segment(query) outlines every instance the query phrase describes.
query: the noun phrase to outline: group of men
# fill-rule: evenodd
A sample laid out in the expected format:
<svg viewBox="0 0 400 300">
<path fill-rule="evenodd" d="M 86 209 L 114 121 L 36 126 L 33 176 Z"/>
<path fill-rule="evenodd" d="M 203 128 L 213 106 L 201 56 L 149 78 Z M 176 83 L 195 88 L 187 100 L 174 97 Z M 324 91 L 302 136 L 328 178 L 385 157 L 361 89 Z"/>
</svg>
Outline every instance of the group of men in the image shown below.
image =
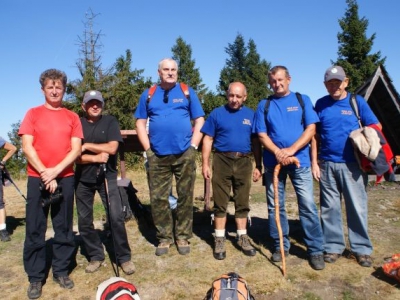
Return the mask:
<svg viewBox="0 0 400 300">
<path fill-rule="evenodd" d="M 268 73 L 269 84 L 274 93 L 267 99 L 261 100 L 256 111 L 244 106 L 248 94 L 242 82 L 231 82 L 227 92 L 227 104 L 212 111 L 205 122 L 200 100 L 191 87 L 182 88 L 178 81 L 178 66 L 175 60 L 168 58 L 160 61 L 158 68 L 160 82 L 151 93 L 147 89 L 141 96 L 135 113 L 138 138 L 146 152 L 151 209 L 158 242 L 155 253 L 158 257 L 167 254 L 171 245 L 175 244 L 180 255 L 190 254 L 193 219 L 193 195 L 196 172 L 196 152 L 202 140 L 202 173 L 205 179 L 211 179 L 214 204 L 214 259 L 226 259 L 226 234 L 225 230 L 229 200 L 234 199 L 237 246 L 249 257 L 257 254 L 247 233 L 251 181 L 256 182 L 263 176 L 267 196 L 269 231 L 273 244 L 272 262 L 282 261 L 277 224 L 275 220 L 274 167 L 278 164 L 282 165 L 278 178 L 279 212 L 283 234 L 284 253 L 288 256 L 290 247 L 288 219 L 285 208 L 285 194 L 286 180 L 289 175 L 295 191 L 310 265 L 315 270 L 324 269 L 325 262 L 334 263 L 345 249 L 341 210 L 341 195 L 345 201 L 351 250 L 361 266 L 369 267 L 372 263 L 371 256 L 372 248 L 367 229 L 367 212 L 366 175 L 359 169 L 348 135 L 359 126 L 350 104 L 350 95 L 346 90 L 349 80 L 340 66 L 332 66 L 325 72 L 324 83 L 329 94 L 317 101 L 314 108 L 308 96 L 291 92 L 289 86 L 291 79 L 288 69 L 283 66 L 274 66 Z M 89 261 L 86 272 L 90 273 L 98 270 L 104 260 L 103 246 L 93 224 L 94 192 L 99 192 L 104 205 L 109 209 L 117 263 L 127 275 L 136 271 L 133 265 L 117 187 L 117 149 L 122 140 L 117 120 L 113 116 L 103 115 L 104 99 L 99 91 L 87 91 L 81 104 L 86 117 L 81 118 L 61 105 L 67 81 L 66 75 L 59 70 L 51 69 L 41 73 L 40 82 L 46 104 L 29 109 L 18 132 L 22 139 L 22 148 L 28 162 L 28 174 L 26 216 L 26 235 L 23 254 L 24 267 L 29 279 L 28 298 L 35 299 L 41 296 L 46 270 L 45 235 L 49 210 L 55 234 L 53 242 L 52 267 L 54 281 L 64 288 L 73 288 L 74 284 L 67 273 L 75 248 L 73 230 L 73 201 L 75 193 L 78 215 L 78 227 Z M 357 95 L 362 125 L 380 124 L 363 98 Z M 321 219 L 313 196 L 313 175 L 320 185 Z M 173 177 L 176 181 L 177 205 L 173 217 L 169 201 Z M 43 192 L 62 194 L 61 200 L 50 205 L 43 205 Z M 300 163 L 300 168 L 290 163 L 294 156 Z M 4 164 L 12 153 L 6 155 L 0 165 Z"/>
<path fill-rule="evenodd" d="M 246 229 L 249 207 L 250 180 L 258 181 L 262 175 L 261 145 L 263 149 L 264 178 L 268 207 L 269 231 L 273 244 L 272 261 L 278 262 L 282 260 L 278 230 L 275 219 L 274 168 L 278 163 L 282 165 L 278 178 L 278 192 L 279 212 L 283 234 L 283 252 L 288 256 L 290 247 L 288 219 L 285 208 L 285 190 L 287 177 L 291 179 L 297 198 L 300 222 L 302 226 L 310 266 L 317 271 L 325 268 L 325 262 L 334 263 L 341 255 L 345 249 L 341 209 L 341 196 L 346 204 L 349 232 L 350 249 L 361 266 L 370 267 L 372 247 L 368 233 L 367 220 L 368 216 L 366 187 L 367 176 L 359 167 L 349 137 L 351 132 L 359 128 L 359 123 L 350 103 L 351 94 L 346 91 L 349 80 L 341 66 L 332 66 L 325 71 L 324 80 L 328 95 L 318 100 L 314 108 L 308 95 L 290 92 L 289 86 L 291 79 L 288 69 L 283 66 L 275 66 L 268 73 L 269 84 L 274 94 L 261 101 L 255 112 L 244 105 L 247 95 L 246 87 L 241 82 L 231 82 L 227 92 L 227 104 L 213 110 L 205 121 L 200 102 L 195 92 L 190 88 L 187 94 L 177 82 L 178 66 L 173 59 L 164 59 L 159 64 L 160 83 L 152 94 L 147 90 L 142 94 L 135 114 L 138 137 L 147 155 L 149 166 L 150 200 L 159 243 L 155 255 L 165 255 L 174 241 L 180 254 L 184 255 L 190 252 L 189 240 L 192 235 L 193 207 L 193 189 L 196 165 L 194 154 L 202 138 L 202 174 L 205 179 L 211 178 L 214 204 L 214 258 L 221 260 L 226 258 L 225 233 L 228 203 L 231 198 L 235 203 L 236 243 L 246 256 L 253 256 L 257 253 L 252 245 Z M 362 96 L 357 96 L 362 126 L 380 124 Z M 173 178 L 175 176 L 178 199 L 176 225 L 175 231 L 168 200 Z M 313 177 L 319 182 L 321 189 L 321 219 L 313 195 Z M 290 163 L 294 156 L 300 162 L 300 168 Z M 211 168 L 209 159 L 214 148 Z M 150 125 L 146 131 L 146 122 Z"/>
</svg>

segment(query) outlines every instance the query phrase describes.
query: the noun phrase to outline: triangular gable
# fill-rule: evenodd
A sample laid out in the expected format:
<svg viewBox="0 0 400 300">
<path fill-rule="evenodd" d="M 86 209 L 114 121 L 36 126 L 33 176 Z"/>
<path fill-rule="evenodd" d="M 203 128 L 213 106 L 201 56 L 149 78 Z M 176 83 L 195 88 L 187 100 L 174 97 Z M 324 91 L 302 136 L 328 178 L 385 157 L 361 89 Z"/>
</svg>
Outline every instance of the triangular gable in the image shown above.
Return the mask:
<svg viewBox="0 0 400 300">
<path fill-rule="evenodd" d="M 356 93 L 361 95 L 364 97 L 382 125 L 384 134 L 395 155 L 400 155 L 400 96 L 394 87 L 390 78 L 383 66 L 378 66 L 378 67 L 372 76 L 367 80 L 364 83 L 361 87 L 356 90 Z"/>
</svg>

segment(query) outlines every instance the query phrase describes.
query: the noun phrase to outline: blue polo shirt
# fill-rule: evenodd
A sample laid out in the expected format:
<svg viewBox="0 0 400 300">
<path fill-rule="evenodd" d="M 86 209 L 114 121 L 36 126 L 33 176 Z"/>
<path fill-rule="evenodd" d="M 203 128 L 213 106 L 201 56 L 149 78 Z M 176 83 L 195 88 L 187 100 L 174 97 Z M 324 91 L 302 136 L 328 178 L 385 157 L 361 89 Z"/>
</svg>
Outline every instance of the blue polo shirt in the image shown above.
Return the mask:
<svg viewBox="0 0 400 300">
<path fill-rule="evenodd" d="M 254 111 L 246 106 L 242 106 L 239 110 L 233 110 L 227 105 L 226 105 L 213 109 L 202 128 L 201 132 L 213 138 L 213 145 L 216 150 L 220 152 L 232 152 L 251 153 L 251 141 L 252 127 L 254 116 Z"/>
<path fill-rule="evenodd" d="M 320 154 L 320 159 L 328 161 L 341 163 L 348 162 L 356 162 L 356 159 L 354 155 L 354 149 L 349 138 L 351 132 L 359 128 L 359 123 L 350 103 L 350 93 L 348 93 L 347 97 L 341 100 L 335 100 L 329 95 L 326 96 L 318 100 L 315 105 L 315 110 L 320 118 L 320 122 L 317 126 L 317 132 L 320 136 L 321 141 Z M 362 125 L 366 126 L 379 123 L 379 122 L 364 98 L 357 94 L 356 98 Z"/>
<path fill-rule="evenodd" d="M 196 119 L 205 115 L 197 96 L 193 89 L 189 87 L 190 102 L 185 96 L 178 83 L 171 89 L 167 92 L 158 85 L 149 103 L 147 104 L 148 88 L 140 97 L 138 106 L 135 113 L 136 119 L 145 119 L 149 118 L 149 132 L 150 146 L 153 152 L 158 155 L 163 155 L 180 154 L 184 152 L 189 148 L 192 135 L 192 128 L 191 119 Z"/>
<path fill-rule="evenodd" d="M 280 148 L 288 148 L 299 139 L 308 125 L 316 123 L 319 121 L 318 117 L 313 108 L 310 98 L 306 95 L 302 95 L 304 106 L 304 124 L 302 124 L 302 119 L 303 111 L 295 93 L 291 92 L 287 96 L 281 97 L 272 97 L 266 120 L 264 113 L 267 99 L 261 100 L 256 111 L 255 119 L 253 128 L 255 133 L 267 133 L 269 137 L 276 146 Z M 299 162 L 301 167 L 310 167 L 310 162 L 309 145 L 306 145 L 295 154 Z M 276 165 L 277 161 L 274 154 L 264 148 L 263 155 L 263 162 L 265 167 L 272 167 Z M 295 168 L 294 164 L 289 166 L 289 168 Z"/>
</svg>

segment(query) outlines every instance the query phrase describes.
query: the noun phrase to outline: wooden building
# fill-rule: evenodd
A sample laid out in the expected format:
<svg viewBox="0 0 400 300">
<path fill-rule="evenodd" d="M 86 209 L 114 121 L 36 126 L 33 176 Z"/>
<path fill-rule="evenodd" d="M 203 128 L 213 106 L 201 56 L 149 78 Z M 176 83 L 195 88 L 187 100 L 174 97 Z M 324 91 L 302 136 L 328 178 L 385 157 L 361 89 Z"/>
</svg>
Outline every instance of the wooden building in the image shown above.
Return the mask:
<svg viewBox="0 0 400 300">
<path fill-rule="evenodd" d="M 374 73 L 361 87 L 356 90 L 356 93 L 362 95 L 367 101 L 372 110 L 375 114 L 382 125 L 384 134 L 395 156 L 396 155 L 400 155 L 400 97 L 392 83 L 391 79 L 383 66 L 379 66 Z"/>
</svg>

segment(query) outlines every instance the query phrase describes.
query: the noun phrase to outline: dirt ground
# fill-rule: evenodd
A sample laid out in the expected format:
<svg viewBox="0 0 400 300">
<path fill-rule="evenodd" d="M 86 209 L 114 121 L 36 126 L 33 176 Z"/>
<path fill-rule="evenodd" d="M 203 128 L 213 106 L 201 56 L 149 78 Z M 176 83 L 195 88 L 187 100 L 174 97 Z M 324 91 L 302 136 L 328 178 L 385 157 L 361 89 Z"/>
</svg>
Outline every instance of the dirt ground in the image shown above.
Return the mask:
<svg viewBox="0 0 400 300">
<path fill-rule="evenodd" d="M 140 216 L 138 222 L 132 220 L 126 223 L 133 261 L 137 269 L 135 274 L 128 276 L 121 272 L 121 276 L 133 283 L 137 287 L 141 300 L 172 299 L 203 299 L 213 280 L 220 274 L 232 271 L 236 271 L 246 279 L 256 299 L 348 299 L 400 299 L 400 284 L 384 275 L 381 266 L 385 259 L 395 253 L 400 253 L 400 185 L 396 183 L 384 183 L 378 186 L 372 184 L 368 187 L 369 203 L 369 230 L 374 247 L 372 268 L 362 268 L 347 253 L 334 264 L 327 264 L 323 271 L 314 271 L 308 264 L 297 212 L 297 206 L 292 188 L 289 181 L 287 187 L 287 209 L 290 221 L 291 251 L 286 261 L 287 275 L 283 278 L 280 265 L 271 262 L 271 243 L 268 237 L 267 214 L 264 189 L 259 182 L 253 185 L 251 195 L 251 208 L 252 224 L 247 230 L 258 252 L 255 257 L 246 257 L 236 247 L 234 242 L 235 234 L 234 218 L 232 214 L 228 216 L 227 258 L 222 261 L 214 260 L 212 254 L 213 239 L 210 213 L 203 210 L 203 181 L 198 173 L 195 192 L 194 219 L 194 235 L 191 241 L 191 253 L 186 256 L 179 255 L 175 247 L 171 247 L 168 255 L 160 257 L 154 255 L 156 242 L 154 229 Z M 12 233 L 12 242 L 0 242 L 0 283 L 1 299 L 26 299 L 28 283 L 22 262 L 22 253 L 25 230 L 25 202 L 12 185 L 5 188 L 8 230 Z M 98 272 L 91 274 L 85 274 L 87 259 L 75 225 L 77 248 L 70 275 L 76 284 L 73 290 L 64 290 L 52 281 L 52 275 L 50 267 L 47 281 L 43 288 L 42 299 L 95 299 L 98 284 L 115 275 L 108 255 L 104 264 Z M 129 178 L 138 190 L 137 194 L 146 209 L 150 210 L 147 186 L 143 172 L 129 173 Z M 96 220 L 107 254 L 112 249 L 110 237 L 103 227 L 105 213 L 101 208 Z M 49 223 L 47 244 L 49 259 L 51 254 L 52 232 L 51 223 Z M 26 196 L 26 182 L 22 180 L 15 182 Z M 315 185 L 315 198 L 318 204 L 318 186 Z M 232 203 L 229 212 L 233 212 Z"/>
</svg>

